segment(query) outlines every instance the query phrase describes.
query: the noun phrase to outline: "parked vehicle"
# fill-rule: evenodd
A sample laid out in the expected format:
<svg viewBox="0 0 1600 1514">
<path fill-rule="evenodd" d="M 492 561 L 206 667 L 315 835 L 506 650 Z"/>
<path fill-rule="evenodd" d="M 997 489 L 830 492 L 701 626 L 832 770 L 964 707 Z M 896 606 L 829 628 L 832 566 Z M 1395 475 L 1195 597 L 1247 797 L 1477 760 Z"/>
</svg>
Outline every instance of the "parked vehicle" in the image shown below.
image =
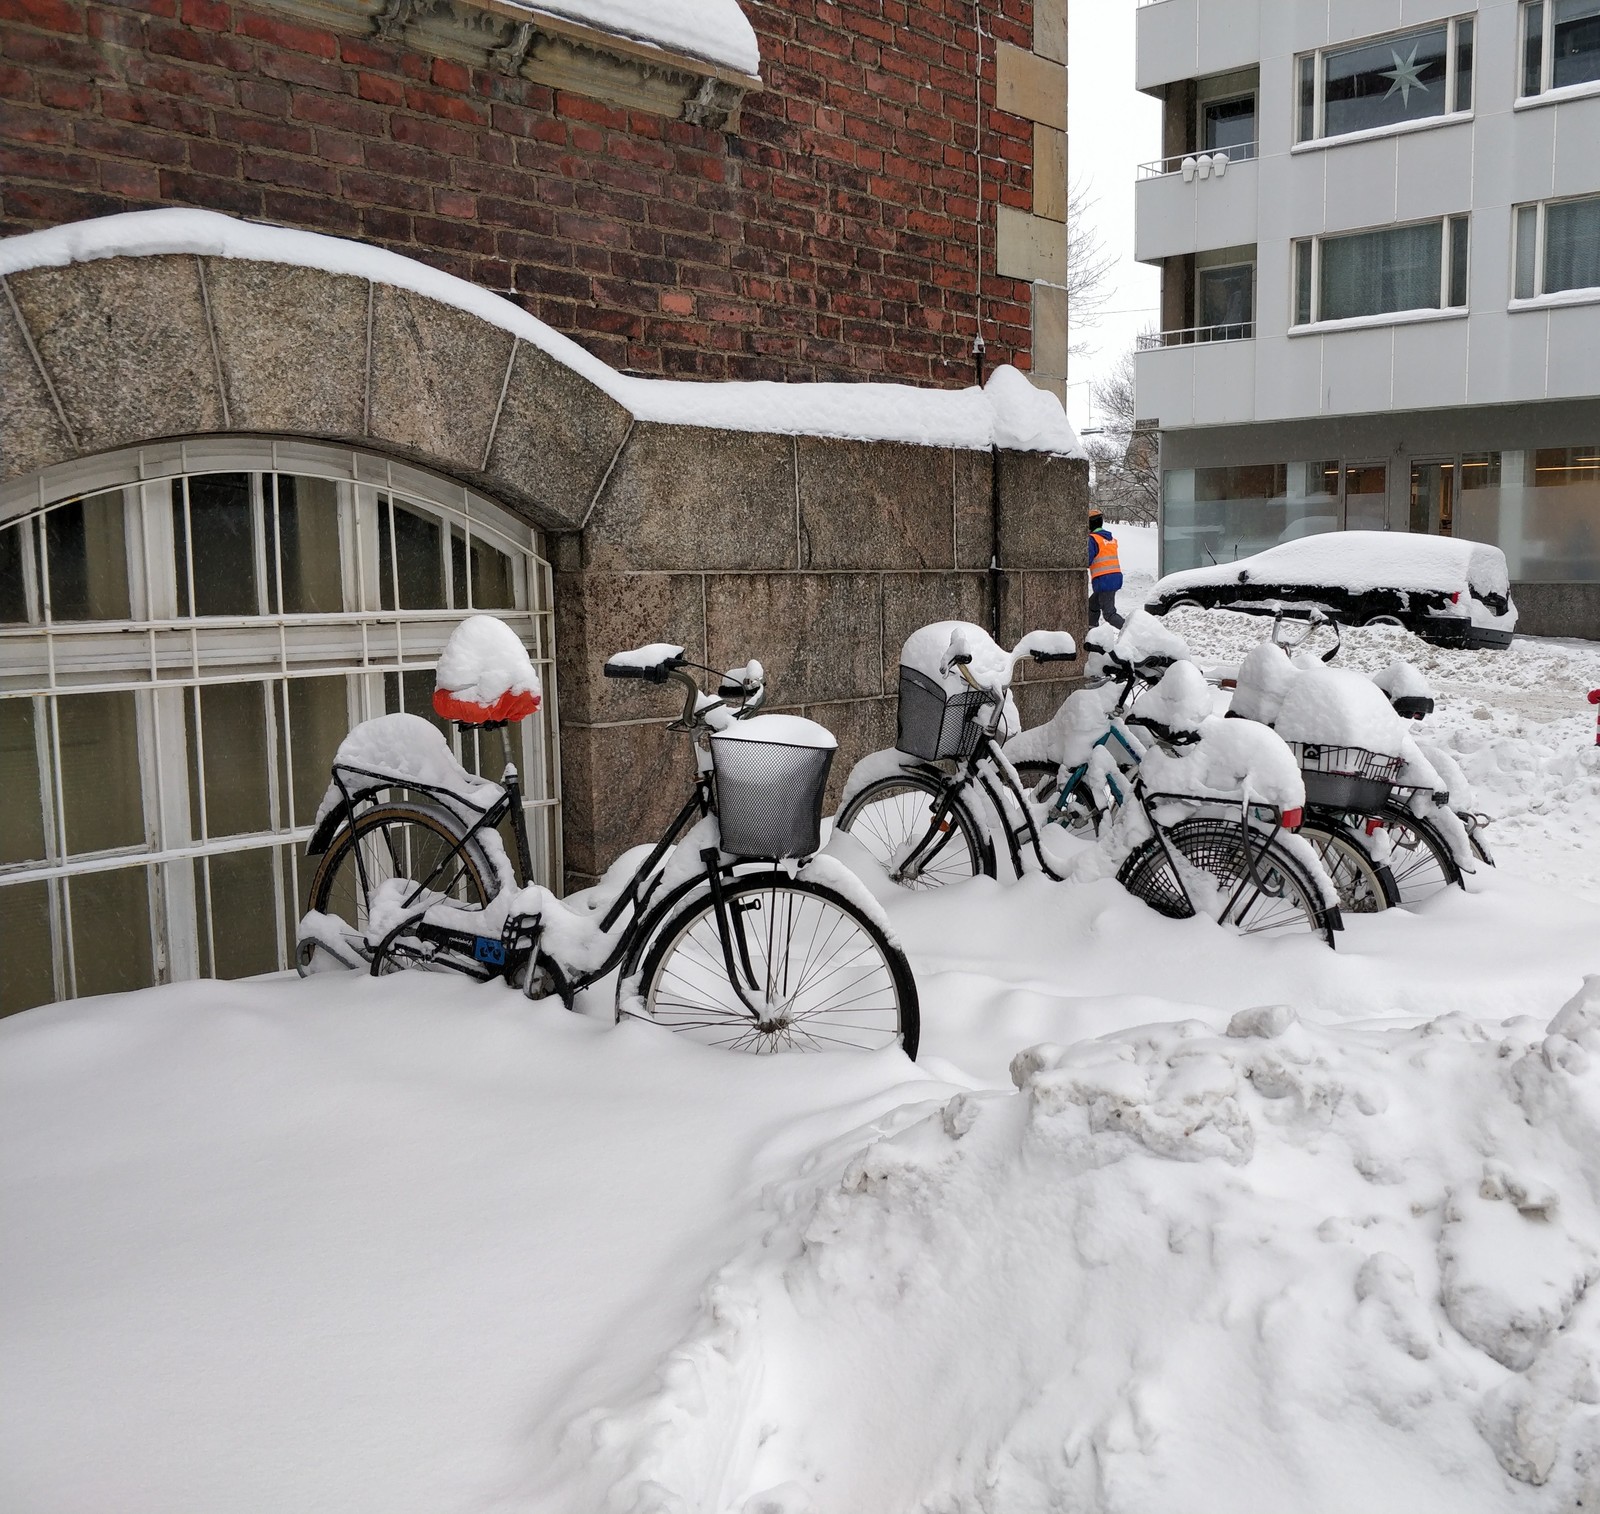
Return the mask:
<svg viewBox="0 0 1600 1514">
<path fill-rule="evenodd" d="M 1505 556 L 1498 547 L 1464 540 L 1399 532 L 1336 531 L 1284 543 L 1236 561 L 1170 574 L 1155 583 L 1146 607 L 1159 616 L 1186 605 L 1309 618 L 1317 610 L 1353 625 L 1398 624 L 1437 644 L 1481 648 L 1507 647 L 1517 622 Z"/>
</svg>

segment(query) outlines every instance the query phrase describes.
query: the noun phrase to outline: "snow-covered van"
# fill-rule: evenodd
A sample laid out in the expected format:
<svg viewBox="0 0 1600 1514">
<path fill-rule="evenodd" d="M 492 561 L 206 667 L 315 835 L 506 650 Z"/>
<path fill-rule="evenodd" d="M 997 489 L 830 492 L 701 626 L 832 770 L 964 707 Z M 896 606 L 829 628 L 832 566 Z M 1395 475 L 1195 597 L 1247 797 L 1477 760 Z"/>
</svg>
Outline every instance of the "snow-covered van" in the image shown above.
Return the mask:
<svg viewBox="0 0 1600 1514">
<path fill-rule="evenodd" d="M 1338 531 L 1284 543 L 1237 561 L 1170 574 L 1155 583 L 1146 607 L 1158 616 L 1183 604 L 1225 608 L 1252 613 L 1306 615 L 1318 608 L 1349 624 L 1398 623 L 1437 644 L 1483 648 L 1508 646 L 1517 621 L 1504 553 L 1495 546 L 1451 538 L 1394 532 Z"/>
</svg>

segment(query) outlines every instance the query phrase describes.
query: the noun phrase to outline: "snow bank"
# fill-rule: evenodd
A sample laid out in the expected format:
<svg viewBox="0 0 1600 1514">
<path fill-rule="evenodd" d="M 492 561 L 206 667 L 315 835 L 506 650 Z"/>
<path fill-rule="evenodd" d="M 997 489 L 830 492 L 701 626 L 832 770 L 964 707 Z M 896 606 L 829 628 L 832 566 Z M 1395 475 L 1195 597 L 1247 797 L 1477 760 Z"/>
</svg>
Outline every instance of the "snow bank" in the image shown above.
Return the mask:
<svg viewBox="0 0 1600 1514">
<path fill-rule="evenodd" d="M 1600 1311 L 1586 1294 L 1600 1274 L 1600 1213 L 1593 1174 L 1600 1151 L 1600 978 L 1546 1025 L 1523 1018 L 1492 1029 L 1452 1015 L 1412 1028 L 1312 1026 L 1282 1004 L 1241 1011 L 1220 1031 L 1192 1019 L 1026 1051 L 1012 1061 L 1013 1093 L 971 1091 L 884 1125 L 768 1197 L 768 1232 L 718 1275 L 652 1392 L 579 1417 L 569 1435 L 568 1508 L 838 1513 L 854 1509 L 1082 1509 L 1127 1514 L 1163 1509 L 1325 1511 L 1428 1509 L 1477 1514 L 1586 1507 L 1597 1491 Z"/>
<path fill-rule="evenodd" d="M 1284 741 L 1335 746 L 1355 746 L 1390 757 L 1399 757 L 1408 734 L 1406 726 L 1373 680 L 1357 673 L 1318 666 L 1299 668 L 1283 697 L 1274 725 Z"/>
<path fill-rule="evenodd" d="M 571 340 L 494 293 L 400 255 L 349 240 L 251 222 L 204 210 L 162 209 L 106 216 L 0 240 L 0 275 L 109 257 L 182 254 L 287 263 L 361 278 L 414 292 L 477 316 L 537 347 L 600 388 L 642 421 L 761 433 L 824 436 L 984 450 L 992 445 L 1086 457 L 1058 399 L 1004 364 L 995 368 L 985 386 L 950 391 L 882 383 L 695 382 L 622 376 Z M 661 9 L 645 0 L 614 0 L 642 13 Z M 672 8 L 685 16 L 698 14 L 693 0 L 681 0 Z"/>
<path fill-rule="evenodd" d="M 755 76 L 759 71 L 760 55 L 755 33 L 736 0 L 542 0 L 524 6 L 517 0 L 510 2 L 534 14 L 545 13 L 579 21 L 596 28 L 684 54 L 706 59 Z"/>
</svg>

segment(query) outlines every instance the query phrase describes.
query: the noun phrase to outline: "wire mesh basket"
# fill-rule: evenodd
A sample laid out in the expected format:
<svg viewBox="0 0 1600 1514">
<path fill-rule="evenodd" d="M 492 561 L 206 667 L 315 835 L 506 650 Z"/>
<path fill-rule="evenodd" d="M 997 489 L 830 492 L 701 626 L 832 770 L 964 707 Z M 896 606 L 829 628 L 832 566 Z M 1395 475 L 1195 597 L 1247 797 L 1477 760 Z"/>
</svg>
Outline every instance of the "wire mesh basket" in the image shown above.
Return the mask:
<svg viewBox="0 0 1600 1514">
<path fill-rule="evenodd" d="M 804 857 L 818 851 L 825 788 L 834 754 L 834 747 L 749 738 L 733 733 L 717 733 L 711 741 L 722 849 L 732 856 L 756 858 Z"/>
<path fill-rule="evenodd" d="M 974 689 L 948 693 L 938 682 L 916 670 L 902 665 L 899 670 L 899 687 L 896 749 L 927 761 L 969 757 L 977 746 L 980 730 L 975 718 L 985 702 Z"/>
<path fill-rule="evenodd" d="M 1302 771 L 1308 804 L 1351 812 L 1370 813 L 1380 809 L 1388 800 L 1403 766 L 1403 758 L 1389 756 L 1356 746 L 1339 746 L 1305 742 L 1289 742 Z"/>
</svg>

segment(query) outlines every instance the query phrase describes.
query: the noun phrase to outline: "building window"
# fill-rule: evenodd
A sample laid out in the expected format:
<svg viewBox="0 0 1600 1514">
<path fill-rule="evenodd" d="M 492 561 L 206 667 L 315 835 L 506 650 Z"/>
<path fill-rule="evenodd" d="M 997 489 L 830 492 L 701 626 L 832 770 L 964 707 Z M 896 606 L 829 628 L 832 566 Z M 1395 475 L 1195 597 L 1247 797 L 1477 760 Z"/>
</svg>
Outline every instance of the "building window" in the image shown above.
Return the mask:
<svg viewBox="0 0 1600 1514">
<path fill-rule="evenodd" d="M 1469 16 L 1414 30 L 1304 55 L 1297 60 L 1297 141 L 1304 142 L 1388 128 L 1472 110 L 1474 22 Z"/>
<path fill-rule="evenodd" d="M 1515 245 L 1514 298 L 1525 299 L 1572 290 L 1600 289 L 1600 195 L 1583 198 L 1516 207 L 1515 216 Z M 1600 11 L 1600 0 L 1594 2 Z"/>
<path fill-rule="evenodd" d="M 1163 571 L 1168 572 L 1235 560 L 1289 540 L 1339 529 L 1341 522 L 1338 460 L 1299 463 L 1226 466 L 1167 471 L 1163 476 Z"/>
<path fill-rule="evenodd" d="M 1541 582 L 1600 581 L 1600 441 L 1591 444 L 1470 455 L 1461 459 L 1459 498 L 1455 508 L 1454 535 L 1497 545 L 1506 553 L 1511 580 Z"/>
<path fill-rule="evenodd" d="M 1252 93 L 1200 103 L 1200 150 L 1209 153 L 1224 151 L 1232 161 L 1247 161 L 1257 156 L 1256 95 Z"/>
<path fill-rule="evenodd" d="M 551 581 L 537 532 L 471 491 L 374 456 L 301 444 L 219 439 L 130 453 L 124 485 L 64 499 L 0 525 L 0 942 L 0 1014 L 56 999 L 200 976 L 232 977 L 289 968 L 307 882 L 305 851 L 339 741 L 355 721 L 402 708 L 431 719 L 432 662 L 465 609 L 492 609 L 514 627 L 553 688 Z M 547 884 L 560 878 L 555 735 L 548 700 L 542 715 L 520 726 L 516 758 L 524 775 L 537 876 Z M 465 765 L 480 766 L 475 736 L 445 729 Z M 498 777 L 497 746 L 481 754 Z"/>
<path fill-rule="evenodd" d="M 1552 90 L 1600 82 L 1600 0 L 1526 0 L 1522 7 L 1522 56 L 1520 96 L 1534 97 Z"/>
<path fill-rule="evenodd" d="M 1469 245 L 1468 217 L 1460 216 L 1360 233 L 1302 239 L 1294 243 L 1294 325 L 1303 325 L 1466 306 Z"/>
<path fill-rule="evenodd" d="M 1254 262 L 1241 262 L 1196 269 L 1196 298 L 1198 320 L 1197 341 L 1218 341 L 1247 339 L 1253 335 L 1255 267 Z"/>
</svg>

